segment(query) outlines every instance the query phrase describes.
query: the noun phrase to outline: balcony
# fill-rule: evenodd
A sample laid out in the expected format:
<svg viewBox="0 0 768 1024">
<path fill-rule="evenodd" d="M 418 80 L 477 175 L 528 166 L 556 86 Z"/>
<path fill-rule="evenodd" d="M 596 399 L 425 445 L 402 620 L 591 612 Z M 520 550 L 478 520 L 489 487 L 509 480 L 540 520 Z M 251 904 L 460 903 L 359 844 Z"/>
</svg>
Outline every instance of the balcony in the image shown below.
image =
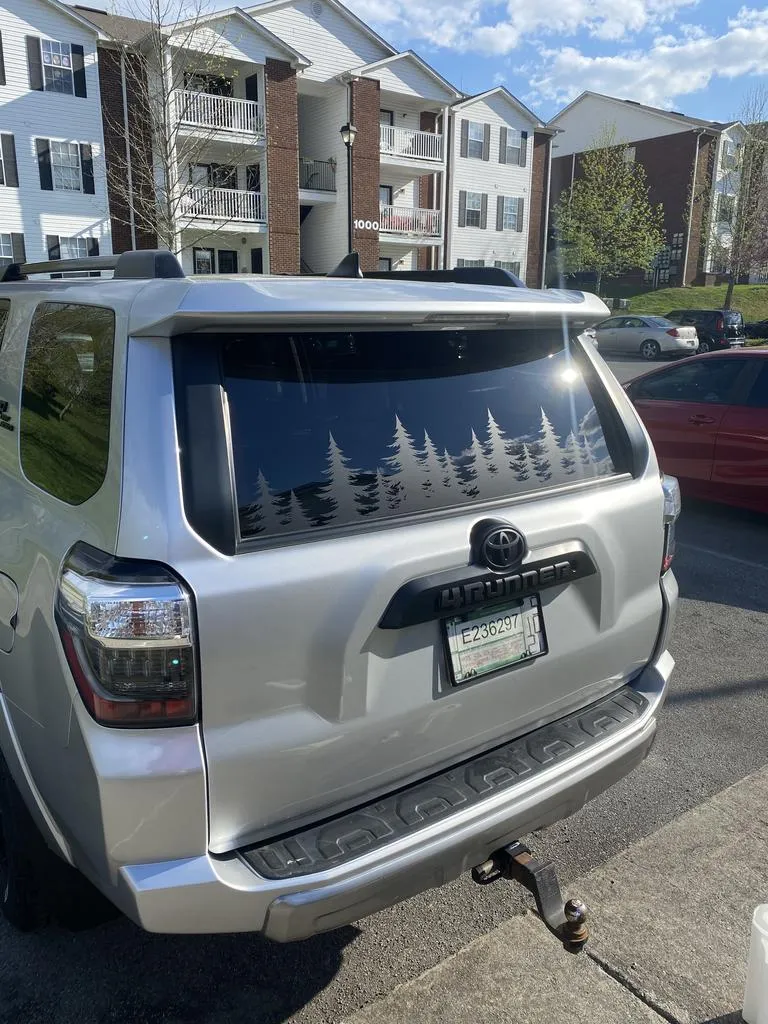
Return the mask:
<svg viewBox="0 0 768 1024">
<path fill-rule="evenodd" d="M 437 242 L 441 241 L 441 214 L 440 210 L 393 206 L 382 206 L 380 208 L 380 232 L 387 235 L 393 241 L 398 239 L 412 243 L 417 240 Z"/>
<path fill-rule="evenodd" d="M 299 188 L 308 191 L 336 193 L 336 161 L 328 161 L 305 158 L 300 158 L 299 167 Z"/>
<path fill-rule="evenodd" d="M 440 164 L 443 160 L 443 135 L 424 131 L 404 129 L 386 125 L 380 125 L 380 153 L 385 162 L 392 164 L 404 160 L 407 166 L 414 160 Z"/>
<path fill-rule="evenodd" d="M 222 133 L 245 136 L 263 138 L 265 131 L 263 111 L 261 106 L 258 102 L 191 90 L 175 90 L 175 100 L 178 122 L 191 129 L 215 135 Z"/>
<path fill-rule="evenodd" d="M 266 197 L 261 193 L 233 189 L 196 186 L 189 188 L 181 198 L 181 211 L 183 216 L 193 220 L 200 218 L 242 223 L 262 223 L 266 221 Z"/>
</svg>

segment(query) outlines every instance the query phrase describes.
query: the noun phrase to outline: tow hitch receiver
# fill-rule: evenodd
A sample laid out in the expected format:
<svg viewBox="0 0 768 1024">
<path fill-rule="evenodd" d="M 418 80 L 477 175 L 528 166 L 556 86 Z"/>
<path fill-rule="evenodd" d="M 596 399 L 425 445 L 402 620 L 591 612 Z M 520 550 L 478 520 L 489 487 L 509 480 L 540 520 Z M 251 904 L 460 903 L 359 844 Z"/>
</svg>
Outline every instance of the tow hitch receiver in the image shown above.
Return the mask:
<svg viewBox="0 0 768 1024">
<path fill-rule="evenodd" d="M 538 913 L 548 928 L 563 944 L 567 951 L 577 953 L 583 948 L 589 937 L 586 905 L 579 899 L 570 899 L 564 903 L 554 866 L 551 862 L 535 859 L 530 850 L 521 843 L 514 842 L 495 852 L 490 859 L 472 869 L 472 878 L 479 884 L 489 884 L 503 878 L 517 881 L 530 891 L 534 897 Z"/>
</svg>

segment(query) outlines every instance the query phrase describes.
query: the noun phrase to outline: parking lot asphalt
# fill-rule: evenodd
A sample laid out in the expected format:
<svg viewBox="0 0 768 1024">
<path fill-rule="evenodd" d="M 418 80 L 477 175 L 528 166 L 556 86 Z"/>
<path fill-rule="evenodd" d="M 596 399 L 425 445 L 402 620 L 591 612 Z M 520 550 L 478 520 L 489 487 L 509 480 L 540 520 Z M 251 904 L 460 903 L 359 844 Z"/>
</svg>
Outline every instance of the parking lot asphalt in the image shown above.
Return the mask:
<svg viewBox="0 0 768 1024">
<path fill-rule="evenodd" d="M 289 947 L 275 946 L 255 936 L 178 937 L 151 936 L 122 919 L 79 935 L 51 929 L 34 936 L 19 936 L 0 923 L 0 1024 L 275 1024 L 290 1021 L 312 1024 L 337 1021 L 426 970 L 530 905 L 527 895 L 504 881 L 481 889 L 465 877 L 348 928 Z M 652 754 L 638 770 L 568 820 L 526 839 L 535 852 L 554 860 L 565 885 L 768 762 L 768 518 L 686 501 L 679 531 L 680 544 L 675 568 L 681 588 L 680 611 L 672 648 L 677 667 Z M 636 374 L 647 365 L 633 362 Z"/>
</svg>

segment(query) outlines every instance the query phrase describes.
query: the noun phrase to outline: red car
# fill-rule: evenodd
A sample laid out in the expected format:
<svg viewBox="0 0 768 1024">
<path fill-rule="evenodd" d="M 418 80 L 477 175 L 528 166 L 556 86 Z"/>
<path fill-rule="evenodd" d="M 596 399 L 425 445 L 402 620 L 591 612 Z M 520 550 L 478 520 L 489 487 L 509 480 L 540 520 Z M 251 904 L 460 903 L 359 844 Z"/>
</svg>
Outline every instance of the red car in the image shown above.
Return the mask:
<svg viewBox="0 0 768 1024">
<path fill-rule="evenodd" d="M 645 374 L 625 386 L 652 439 L 663 471 L 679 478 L 683 490 L 693 496 L 768 513 L 768 350 L 744 349 L 704 354 Z"/>
</svg>

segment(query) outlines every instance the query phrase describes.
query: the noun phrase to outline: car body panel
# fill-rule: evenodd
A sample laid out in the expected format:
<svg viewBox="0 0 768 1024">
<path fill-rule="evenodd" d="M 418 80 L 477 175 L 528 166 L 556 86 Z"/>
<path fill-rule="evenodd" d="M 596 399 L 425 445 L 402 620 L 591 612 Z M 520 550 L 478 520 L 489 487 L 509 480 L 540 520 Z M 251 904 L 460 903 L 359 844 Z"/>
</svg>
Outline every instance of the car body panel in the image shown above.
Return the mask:
<svg viewBox="0 0 768 1024">
<path fill-rule="evenodd" d="M 645 341 L 657 342 L 661 354 L 675 354 L 690 355 L 695 353 L 698 343 L 696 328 L 689 326 L 677 328 L 671 321 L 665 325 L 655 321 L 660 318 L 625 315 L 612 317 L 597 326 L 598 343 L 601 350 L 627 354 L 639 354 Z M 667 333 L 671 330 L 676 330 L 676 336 Z"/>
</svg>

